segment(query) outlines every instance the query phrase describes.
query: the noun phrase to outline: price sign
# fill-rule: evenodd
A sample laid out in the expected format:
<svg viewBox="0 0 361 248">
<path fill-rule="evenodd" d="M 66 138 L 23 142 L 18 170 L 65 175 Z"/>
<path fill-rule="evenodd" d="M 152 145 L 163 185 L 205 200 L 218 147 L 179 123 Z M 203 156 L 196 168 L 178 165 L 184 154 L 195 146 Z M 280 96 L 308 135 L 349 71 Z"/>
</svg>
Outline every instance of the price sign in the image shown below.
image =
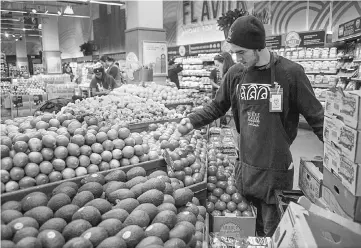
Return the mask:
<svg viewBox="0 0 361 248">
<path fill-rule="evenodd" d="M 13 103 L 15 108 L 23 107 L 23 100 L 22 96 L 13 96 Z"/>
<path fill-rule="evenodd" d="M 168 170 L 169 170 L 173 172 L 175 171 L 174 165 L 174 161 L 173 160 L 170 156 L 169 152 L 166 150 L 164 150 L 163 156 L 168 166 Z"/>
</svg>

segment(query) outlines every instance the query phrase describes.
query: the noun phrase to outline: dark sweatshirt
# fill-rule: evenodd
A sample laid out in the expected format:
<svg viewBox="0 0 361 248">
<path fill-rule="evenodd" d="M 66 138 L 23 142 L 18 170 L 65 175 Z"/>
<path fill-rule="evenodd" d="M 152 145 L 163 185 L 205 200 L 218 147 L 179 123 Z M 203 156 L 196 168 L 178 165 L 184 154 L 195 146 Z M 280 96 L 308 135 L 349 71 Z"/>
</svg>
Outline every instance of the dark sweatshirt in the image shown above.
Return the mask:
<svg viewBox="0 0 361 248">
<path fill-rule="evenodd" d="M 98 84 L 102 86 L 103 88 L 109 90 L 114 90 L 112 89 L 116 88 L 116 83 L 113 77 L 108 74 L 109 73 L 103 72 L 102 78 L 100 79 L 98 79 L 94 74 L 90 83 L 90 87 L 91 89 L 95 88 L 97 93 L 98 92 L 100 91 L 99 88 Z"/>
<path fill-rule="evenodd" d="M 303 115 L 315 133 L 322 142 L 323 138 L 323 129 L 324 111 L 322 105 L 315 96 L 313 89 L 306 75 L 302 66 L 280 56 L 275 55 L 275 80 L 283 89 L 283 112 L 279 113 L 281 117 L 282 124 L 292 144 L 297 135 L 299 120 L 299 114 Z M 192 124 L 196 128 L 206 125 L 224 115 L 231 106 L 237 131 L 240 132 L 239 123 L 238 104 L 236 91 L 244 68 L 242 64 L 236 64 L 228 71 L 213 101 L 202 109 L 190 115 L 189 117 Z M 270 69 L 262 70 L 250 69 L 245 78 L 244 84 L 255 82 L 260 83 L 265 82 L 269 82 L 270 76 Z"/>
</svg>

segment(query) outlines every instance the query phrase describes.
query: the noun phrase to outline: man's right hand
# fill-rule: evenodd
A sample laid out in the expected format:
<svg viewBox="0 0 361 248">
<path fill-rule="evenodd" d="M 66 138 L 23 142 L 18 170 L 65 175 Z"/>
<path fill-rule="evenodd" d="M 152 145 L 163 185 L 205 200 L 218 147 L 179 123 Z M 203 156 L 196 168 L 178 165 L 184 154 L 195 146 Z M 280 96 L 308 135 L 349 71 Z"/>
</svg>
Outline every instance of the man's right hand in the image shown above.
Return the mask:
<svg viewBox="0 0 361 248">
<path fill-rule="evenodd" d="M 180 122 L 178 126 L 178 131 L 183 135 L 184 135 L 192 131 L 193 129 L 193 125 L 191 123 L 189 118 L 183 118 Z"/>
</svg>

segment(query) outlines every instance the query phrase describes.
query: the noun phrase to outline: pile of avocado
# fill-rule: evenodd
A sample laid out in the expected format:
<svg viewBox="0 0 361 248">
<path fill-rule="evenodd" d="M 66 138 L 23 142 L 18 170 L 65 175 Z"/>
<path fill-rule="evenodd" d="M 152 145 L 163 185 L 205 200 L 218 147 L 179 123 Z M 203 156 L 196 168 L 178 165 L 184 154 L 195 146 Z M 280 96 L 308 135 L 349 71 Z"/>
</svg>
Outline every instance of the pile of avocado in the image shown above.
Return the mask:
<svg viewBox="0 0 361 248">
<path fill-rule="evenodd" d="M 203 243 L 205 226 L 206 208 L 202 206 L 189 188 L 184 188 L 178 179 L 168 177 L 165 171 L 156 171 L 147 176 L 143 167 L 134 167 L 126 173 L 121 170 L 111 172 L 105 176 L 97 173 L 89 175 L 81 181 L 81 185 L 71 182 L 65 182 L 56 187 L 49 196 L 41 192 L 34 192 L 27 195 L 20 201 L 7 201 L 1 207 L 1 247 L 34 248 L 161 248 L 201 248 Z"/>
</svg>

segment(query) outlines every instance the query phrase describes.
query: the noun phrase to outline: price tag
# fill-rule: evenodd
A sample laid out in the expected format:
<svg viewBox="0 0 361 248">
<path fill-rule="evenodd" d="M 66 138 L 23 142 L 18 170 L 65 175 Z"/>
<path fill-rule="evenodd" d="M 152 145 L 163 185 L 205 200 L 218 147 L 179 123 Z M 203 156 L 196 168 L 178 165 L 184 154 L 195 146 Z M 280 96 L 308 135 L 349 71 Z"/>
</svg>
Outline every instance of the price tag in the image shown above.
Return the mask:
<svg viewBox="0 0 361 248">
<path fill-rule="evenodd" d="M 13 101 L 15 109 L 16 108 L 23 107 L 23 100 L 22 96 L 13 96 Z"/>
<path fill-rule="evenodd" d="M 174 172 L 175 170 L 174 166 L 174 162 L 172 158 L 170 156 L 169 152 L 166 150 L 165 149 L 163 155 L 165 160 L 167 164 L 168 170 Z"/>
</svg>

